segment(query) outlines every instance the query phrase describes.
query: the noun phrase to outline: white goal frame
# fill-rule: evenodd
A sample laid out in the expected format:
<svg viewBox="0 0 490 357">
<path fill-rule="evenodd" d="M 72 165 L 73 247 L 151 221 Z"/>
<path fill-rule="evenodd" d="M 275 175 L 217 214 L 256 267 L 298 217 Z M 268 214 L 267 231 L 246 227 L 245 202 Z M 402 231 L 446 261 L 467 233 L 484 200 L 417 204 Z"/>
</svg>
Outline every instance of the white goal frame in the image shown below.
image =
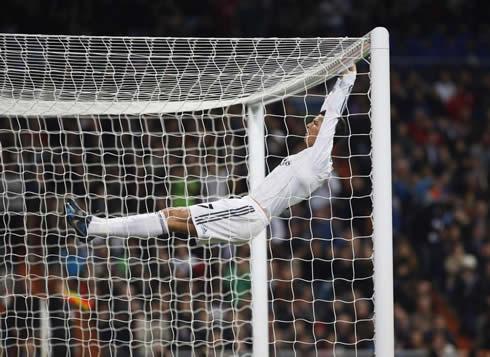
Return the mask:
<svg viewBox="0 0 490 357">
<path fill-rule="evenodd" d="M 136 102 L 133 110 L 140 113 L 169 113 L 190 110 L 203 110 L 211 108 L 242 104 L 247 106 L 248 141 L 249 153 L 248 163 L 250 188 L 253 189 L 265 176 L 266 166 L 264 118 L 266 105 L 307 89 L 326 80 L 337 74 L 355 58 L 359 58 L 370 53 L 370 74 L 371 88 L 369 93 L 371 104 L 372 179 L 374 268 L 374 305 L 375 355 L 382 357 L 394 357 L 393 277 L 392 235 L 391 158 L 390 119 L 390 81 L 389 34 L 386 28 L 377 27 L 364 37 L 369 37 L 369 47 L 357 44 L 345 49 L 346 57 L 331 61 L 320 68 L 304 73 L 301 77 L 279 83 L 271 90 L 266 89 L 248 97 L 230 100 L 188 103 L 189 107 L 182 108 L 184 102 L 176 102 L 171 105 L 156 101 Z M 253 356 L 269 357 L 269 329 L 268 298 L 269 288 L 266 231 L 252 240 L 250 246 L 252 297 L 252 318 Z M 67 104 L 41 100 L 36 105 L 37 114 L 46 112 L 50 115 L 71 115 L 82 112 L 88 115 L 95 113 L 113 114 L 128 104 L 107 101 L 106 103 L 80 102 L 77 110 Z M 0 97 L 0 115 L 3 111 L 13 115 L 23 115 L 29 108 L 28 101 L 20 100 L 16 101 Z M 47 319 L 43 317 L 44 325 L 41 330 L 48 331 Z M 42 354 L 47 354 L 45 345 Z"/>
<path fill-rule="evenodd" d="M 375 350 L 377 356 L 394 356 L 393 276 L 392 219 L 391 162 L 390 116 L 390 72 L 389 49 L 389 34 L 385 28 L 375 28 L 371 34 L 371 106 L 372 132 L 373 201 L 373 233 L 374 255 L 374 291 L 375 321 Z"/>
</svg>

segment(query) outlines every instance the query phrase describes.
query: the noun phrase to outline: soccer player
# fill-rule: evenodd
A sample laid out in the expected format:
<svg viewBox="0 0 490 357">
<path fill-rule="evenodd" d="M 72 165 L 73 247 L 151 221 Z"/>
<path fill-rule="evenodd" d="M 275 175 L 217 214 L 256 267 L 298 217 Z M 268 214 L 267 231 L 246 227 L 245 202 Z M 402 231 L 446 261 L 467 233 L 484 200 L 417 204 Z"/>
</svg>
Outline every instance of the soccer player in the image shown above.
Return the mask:
<svg viewBox="0 0 490 357">
<path fill-rule="evenodd" d="M 173 232 L 187 233 L 195 236 L 200 244 L 222 241 L 234 243 L 245 243 L 265 229 L 270 222 L 270 217 L 280 215 L 285 209 L 306 199 L 329 177 L 332 171 L 332 161 L 331 156 L 335 131 L 339 118 L 342 114 L 356 78 L 356 67 L 353 65 L 342 73 L 323 103 L 320 114 L 308 125 L 305 140 L 307 148 L 297 154 L 286 157 L 264 180 L 245 197 L 237 199 L 223 199 L 211 203 L 194 205 L 187 207 L 167 208 L 155 213 L 141 214 L 115 218 L 101 218 L 89 215 L 79 208 L 73 200 L 69 200 L 66 204 L 67 219 L 80 236 L 85 238 L 97 236 L 117 236 L 123 238 L 136 237 L 145 238 L 154 237 Z"/>
</svg>

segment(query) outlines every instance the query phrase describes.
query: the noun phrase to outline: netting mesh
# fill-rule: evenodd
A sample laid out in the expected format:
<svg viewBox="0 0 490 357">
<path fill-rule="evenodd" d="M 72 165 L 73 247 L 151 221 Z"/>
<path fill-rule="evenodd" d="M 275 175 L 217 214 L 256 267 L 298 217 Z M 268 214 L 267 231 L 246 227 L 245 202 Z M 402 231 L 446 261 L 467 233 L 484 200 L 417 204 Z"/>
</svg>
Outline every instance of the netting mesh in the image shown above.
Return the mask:
<svg viewBox="0 0 490 357">
<path fill-rule="evenodd" d="M 271 95 L 282 100 L 266 106 L 266 168 L 269 173 L 284 157 L 304 149 L 305 123 L 319 112 L 327 88 L 315 77 L 303 75 L 309 71 L 324 80 L 338 73 L 329 69 L 361 56 L 369 46 L 365 39 L 265 40 L 172 40 L 3 36 L 1 40 L 0 109 L 2 240 L 0 255 L 2 281 L 0 285 L 1 348 L 14 355 L 35 351 L 44 355 L 222 356 L 252 354 L 252 305 L 249 244 L 199 247 L 191 236 L 173 234 L 170 239 L 98 238 L 88 245 L 79 241 L 67 226 L 63 205 L 68 195 L 74 197 L 94 215 L 115 217 L 211 201 L 226 197 L 239 197 L 248 193 L 250 165 L 246 110 L 242 104 L 253 96 L 268 101 Z M 369 67 L 365 59 L 358 64 L 358 78 L 342 123 L 337 127 L 333 176 L 307 200 L 272 219 L 268 230 L 269 310 L 270 352 L 277 356 L 342 354 L 344 349 L 357 356 L 373 349 L 372 222 L 369 99 Z M 183 102 L 187 112 L 151 114 L 142 108 L 163 108 Z M 303 91 L 286 98 L 280 94 L 297 92 L 277 85 L 296 83 L 299 77 Z M 221 108 L 201 110 L 202 102 L 223 104 Z M 175 53 L 182 45 L 191 57 Z M 253 61 L 244 54 L 260 54 Z M 350 57 L 345 48 L 356 49 Z M 89 112 L 104 109 L 97 115 Z"/>
<path fill-rule="evenodd" d="M 114 114 L 129 113 L 133 114 L 175 112 L 201 110 L 268 98 L 279 99 L 286 94 L 304 89 L 306 83 L 324 81 L 326 75 L 335 75 L 342 63 L 368 52 L 371 45 L 367 38 L 262 39 L 149 38 L 44 36 L 0 34 L 0 113 L 5 112 L 27 115 Z"/>
</svg>

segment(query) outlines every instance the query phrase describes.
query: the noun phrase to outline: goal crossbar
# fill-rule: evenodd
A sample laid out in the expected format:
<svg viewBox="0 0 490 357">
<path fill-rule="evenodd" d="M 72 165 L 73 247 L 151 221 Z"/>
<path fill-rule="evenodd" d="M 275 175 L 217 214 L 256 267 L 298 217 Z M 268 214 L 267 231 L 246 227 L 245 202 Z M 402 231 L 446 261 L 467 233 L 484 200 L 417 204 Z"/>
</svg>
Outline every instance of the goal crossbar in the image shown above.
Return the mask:
<svg viewBox="0 0 490 357">
<path fill-rule="evenodd" d="M 231 106 L 237 104 L 270 103 L 306 90 L 336 75 L 341 68 L 366 56 L 370 48 L 370 34 L 360 38 L 316 38 L 308 39 L 292 38 L 288 39 L 266 38 L 240 39 L 200 38 L 174 38 L 54 36 L 0 34 L 0 115 L 46 116 L 101 115 L 167 113 L 198 111 Z M 205 58 L 205 53 L 211 52 L 211 57 Z"/>
</svg>

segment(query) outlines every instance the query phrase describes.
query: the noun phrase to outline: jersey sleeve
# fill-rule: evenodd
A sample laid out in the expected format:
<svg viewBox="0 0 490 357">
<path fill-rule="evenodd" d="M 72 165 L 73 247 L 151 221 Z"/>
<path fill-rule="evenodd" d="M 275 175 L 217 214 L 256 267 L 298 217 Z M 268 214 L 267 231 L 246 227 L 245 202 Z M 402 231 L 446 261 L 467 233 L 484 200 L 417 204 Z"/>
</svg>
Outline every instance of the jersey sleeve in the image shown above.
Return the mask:
<svg viewBox="0 0 490 357">
<path fill-rule="evenodd" d="M 345 108 L 348 98 L 350 94 L 356 78 L 356 72 L 349 72 L 349 73 L 338 79 L 330 92 L 327 96 L 322 106 L 321 111 L 324 117 L 321 127 L 315 142 L 312 148 L 313 160 L 317 167 L 330 171 L 331 167 L 331 154 L 336 125 Z"/>
</svg>

